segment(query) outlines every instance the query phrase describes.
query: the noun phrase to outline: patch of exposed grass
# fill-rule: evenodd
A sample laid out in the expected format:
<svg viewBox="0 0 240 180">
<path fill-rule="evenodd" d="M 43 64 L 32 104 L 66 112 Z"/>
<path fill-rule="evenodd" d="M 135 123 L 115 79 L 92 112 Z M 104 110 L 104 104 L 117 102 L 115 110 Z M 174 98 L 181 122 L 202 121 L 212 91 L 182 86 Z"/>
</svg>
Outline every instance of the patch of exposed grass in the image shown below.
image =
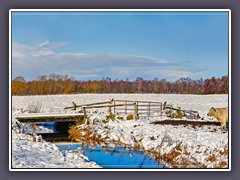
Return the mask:
<svg viewBox="0 0 240 180">
<path fill-rule="evenodd" d="M 122 120 L 125 119 L 121 116 L 117 116 L 117 117 L 118 120 Z"/>
<path fill-rule="evenodd" d="M 180 109 L 176 111 L 176 118 L 182 119 L 183 118 L 183 114 L 181 110 Z"/>
<path fill-rule="evenodd" d="M 106 116 L 106 120 L 115 120 L 115 115 L 114 114 L 110 114 Z"/>
<path fill-rule="evenodd" d="M 139 143 L 135 143 L 134 145 L 134 149 L 137 150 L 139 150 L 141 147 Z"/>
<path fill-rule="evenodd" d="M 133 114 L 129 114 L 126 118 L 128 120 L 133 120 L 134 118 Z"/>
<path fill-rule="evenodd" d="M 228 155 L 228 149 L 226 148 L 225 147 L 223 151 L 219 151 L 220 154 L 224 156 L 224 155 Z"/>
<path fill-rule="evenodd" d="M 210 163 L 216 162 L 217 159 L 216 158 L 214 155 L 212 155 L 206 160 L 208 161 L 212 162 Z"/>
<path fill-rule="evenodd" d="M 182 153 L 178 151 L 177 148 L 174 148 L 171 152 L 163 155 L 162 159 L 166 162 L 173 162 L 175 158 L 179 156 L 179 155 Z"/>
<path fill-rule="evenodd" d="M 75 123 L 77 127 L 78 124 L 79 125 L 86 123 L 85 122 L 84 118 L 80 117 L 78 118 L 77 118 L 75 122 L 77 123 Z"/>
<path fill-rule="evenodd" d="M 81 138 L 81 133 L 79 129 L 77 129 L 75 125 L 71 125 L 69 128 L 68 132 L 69 134 L 69 139 L 72 141 L 79 141 Z"/>
<path fill-rule="evenodd" d="M 228 166 L 228 162 L 223 161 L 219 163 L 215 168 L 227 168 Z"/>
<path fill-rule="evenodd" d="M 109 137 L 105 136 L 106 137 L 101 137 L 101 135 L 98 135 L 96 131 L 90 126 L 86 126 L 82 127 L 81 126 L 75 127 L 77 126 L 73 125 L 69 128 L 68 134 L 69 132 L 69 137 L 71 141 L 75 141 L 82 142 L 82 143 L 87 145 L 88 146 L 93 146 L 95 144 L 101 144 L 105 142 Z"/>
</svg>

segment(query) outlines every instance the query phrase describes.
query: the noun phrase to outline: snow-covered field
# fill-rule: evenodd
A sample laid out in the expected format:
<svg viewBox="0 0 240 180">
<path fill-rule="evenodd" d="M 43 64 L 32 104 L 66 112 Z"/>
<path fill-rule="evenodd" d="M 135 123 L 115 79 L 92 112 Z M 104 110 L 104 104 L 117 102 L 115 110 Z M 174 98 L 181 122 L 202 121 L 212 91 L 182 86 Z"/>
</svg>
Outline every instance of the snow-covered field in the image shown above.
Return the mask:
<svg viewBox="0 0 240 180">
<path fill-rule="evenodd" d="M 181 107 L 185 109 L 189 109 L 198 110 L 200 114 L 206 115 L 209 110 L 212 106 L 215 107 L 221 107 L 228 106 L 228 95 L 188 95 L 166 94 L 79 94 L 77 95 L 57 95 L 35 96 L 13 96 L 12 101 L 13 112 L 18 108 L 19 109 L 24 108 L 22 109 L 27 109 L 28 105 L 34 103 L 38 103 L 42 105 L 42 112 L 62 112 L 64 107 L 68 106 L 72 106 L 73 100 L 77 104 L 81 104 L 90 103 L 109 100 L 109 99 L 113 98 L 117 100 L 119 99 L 124 100 L 136 100 L 155 101 L 162 102 L 166 101 L 171 104 L 174 104 L 174 107 Z"/>
<path fill-rule="evenodd" d="M 226 130 L 222 130 L 220 126 L 204 126 L 195 128 L 190 126 L 153 125 L 149 123 L 160 119 L 157 116 L 151 119 L 141 118 L 137 121 L 133 120 L 129 121 L 125 120 L 111 120 L 107 123 L 101 123 L 106 118 L 106 114 L 96 112 L 91 114 L 90 119 L 92 122 L 98 120 L 100 123 L 90 124 L 91 128 L 100 136 L 105 138 L 106 142 L 113 146 L 116 142 L 133 147 L 137 144 L 142 150 L 161 155 L 161 160 L 169 167 L 200 167 L 213 168 L 217 167 L 226 168 L 228 165 L 228 134 Z M 28 109 L 30 104 L 37 104 L 41 106 L 41 112 L 46 113 L 63 112 L 64 107 L 71 106 L 73 101 L 77 104 L 83 104 L 109 100 L 110 98 L 125 100 L 139 100 L 167 102 L 174 105 L 174 107 L 181 107 L 185 109 L 197 110 L 200 116 L 205 120 L 211 120 L 206 115 L 211 107 L 224 107 L 228 106 L 228 95 L 191 95 L 155 94 L 82 94 L 78 95 L 59 95 L 37 96 L 12 96 L 12 102 L 13 130 L 12 145 L 13 149 L 12 154 L 12 163 L 14 168 L 33 168 L 80 167 L 100 167 L 93 162 L 83 160 L 87 158 L 80 153 L 78 157 L 71 152 L 61 153 L 54 144 L 48 143 L 43 140 L 38 140 L 32 136 L 24 134 L 19 126 L 16 126 L 14 119 L 15 115 L 23 112 Z M 82 129 L 87 125 L 82 125 L 77 128 Z M 172 162 L 168 162 L 170 158 Z"/>
</svg>

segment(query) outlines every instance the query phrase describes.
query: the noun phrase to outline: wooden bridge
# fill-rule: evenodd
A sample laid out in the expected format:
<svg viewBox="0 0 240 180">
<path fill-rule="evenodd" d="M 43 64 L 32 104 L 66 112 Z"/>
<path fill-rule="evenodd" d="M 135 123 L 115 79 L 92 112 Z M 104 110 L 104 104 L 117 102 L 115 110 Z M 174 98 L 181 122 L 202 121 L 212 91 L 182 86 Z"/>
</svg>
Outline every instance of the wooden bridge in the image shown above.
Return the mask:
<svg viewBox="0 0 240 180">
<path fill-rule="evenodd" d="M 180 111 L 184 114 L 188 114 L 196 118 L 199 112 L 195 111 L 187 110 L 182 110 L 179 108 L 173 108 L 173 105 L 167 105 L 167 103 L 148 101 L 140 101 L 122 100 L 118 100 L 110 99 L 112 100 L 102 102 L 98 102 L 94 103 L 78 105 L 72 101 L 73 106 L 63 108 L 66 109 L 71 109 L 75 110 L 78 108 L 82 109 L 77 114 L 71 113 L 47 114 L 33 113 L 31 114 L 19 115 L 15 118 L 20 122 L 24 123 L 39 122 L 51 122 L 64 123 L 68 122 L 81 123 L 86 122 L 88 118 L 87 114 L 90 109 L 99 109 L 103 108 L 103 110 L 108 111 L 109 115 L 118 114 L 118 115 L 123 114 L 132 114 L 136 120 L 141 116 L 145 116 L 149 117 L 153 115 L 159 115 L 161 118 L 165 109 L 172 111 Z"/>
<path fill-rule="evenodd" d="M 141 117 L 146 116 L 144 117 L 149 117 L 155 115 L 159 116 L 159 118 L 162 118 L 163 113 L 166 109 L 171 111 L 180 111 L 184 113 L 187 113 L 195 118 L 197 111 L 190 111 L 182 110 L 179 108 L 175 108 L 171 105 L 167 105 L 166 102 L 162 103 L 163 102 L 143 101 L 119 100 L 110 99 L 112 100 L 107 101 L 88 104 L 77 105 L 76 103 L 72 102 L 73 106 L 63 108 L 66 109 L 71 109 L 75 110 L 80 109 L 79 113 L 61 113 L 55 114 L 51 113 L 51 114 L 34 113 L 30 114 L 18 115 L 15 117 L 19 122 L 24 123 L 29 123 L 52 122 L 56 123 L 56 131 L 65 135 L 65 138 L 68 134 L 69 126 L 74 125 L 82 124 L 84 123 L 89 124 L 89 120 L 88 115 L 90 109 L 103 109 L 103 111 L 107 111 L 109 115 L 120 115 L 124 114 L 127 115 L 132 114 L 133 118 L 137 120 Z M 60 134 L 52 133 L 53 136 L 58 136 Z M 49 134 L 45 134 L 46 138 L 50 136 Z"/>
<path fill-rule="evenodd" d="M 162 102 L 142 101 L 121 100 L 116 100 L 112 99 L 109 101 L 100 102 L 88 104 L 76 105 L 73 101 L 73 106 L 63 108 L 66 109 L 71 109 L 76 110 L 77 108 L 81 108 L 83 113 L 83 117 L 85 121 L 87 118 L 87 110 L 92 109 L 94 109 L 107 108 L 108 110 L 109 115 L 116 114 L 133 114 L 135 119 L 139 119 L 140 116 L 150 116 L 154 114 L 158 114 L 162 116 L 163 110 L 163 106 Z"/>
<path fill-rule="evenodd" d="M 150 117 L 154 115 L 158 115 L 161 119 L 162 118 L 164 111 L 167 110 L 170 115 L 171 118 L 177 118 L 179 117 L 175 117 L 174 112 L 180 113 L 182 117 L 187 117 L 190 119 L 197 119 L 200 117 L 198 113 L 198 111 L 188 110 L 181 109 L 180 107 L 176 108 L 172 107 L 174 106 L 170 104 L 167 104 L 166 100 L 164 103 L 160 102 L 150 101 L 140 101 L 122 100 L 118 100 L 112 99 L 109 101 L 100 102 L 88 104 L 76 105 L 73 101 L 73 106 L 63 108 L 66 109 L 72 109 L 76 110 L 77 108 L 81 108 L 83 113 L 83 119 L 87 121 L 87 110 L 91 109 L 108 108 L 108 111 L 109 115 L 116 114 L 133 114 L 135 119 L 139 119 L 139 117 Z"/>
<path fill-rule="evenodd" d="M 59 114 L 49 114 L 31 113 L 33 114 L 29 114 L 19 115 L 15 117 L 19 122 L 24 123 L 40 123 L 45 122 L 43 123 L 51 122 L 55 122 L 55 125 L 54 125 L 57 132 L 47 133 L 37 133 L 37 134 L 42 136 L 46 141 L 69 141 L 68 134 L 69 127 L 72 125 L 75 125 L 83 123 L 83 114 Z"/>
</svg>

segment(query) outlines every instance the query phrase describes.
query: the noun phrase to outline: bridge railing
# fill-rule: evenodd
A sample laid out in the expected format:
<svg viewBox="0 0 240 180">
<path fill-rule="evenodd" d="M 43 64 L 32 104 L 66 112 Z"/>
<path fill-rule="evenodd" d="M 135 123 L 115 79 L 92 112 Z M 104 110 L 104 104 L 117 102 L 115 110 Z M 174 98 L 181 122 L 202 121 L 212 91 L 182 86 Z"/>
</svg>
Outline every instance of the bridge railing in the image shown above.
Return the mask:
<svg viewBox="0 0 240 180">
<path fill-rule="evenodd" d="M 111 99 L 110 101 L 98 102 L 89 104 L 77 105 L 73 102 L 73 106 L 71 107 L 66 107 L 63 109 L 68 109 L 72 108 L 76 110 L 76 108 L 82 108 L 84 116 L 84 119 L 87 119 L 87 110 L 90 109 L 108 108 L 108 111 L 110 115 L 115 114 L 133 114 L 135 119 L 139 119 L 140 116 L 145 116 L 149 117 L 153 115 L 161 115 L 162 117 L 163 111 L 163 106 L 162 102 L 144 101 L 139 101 L 123 100 L 119 100 Z"/>
<path fill-rule="evenodd" d="M 114 113 L 125 113 L 123 114 L 135 113 L 137 108 L 137 112 L 139 116 L 147 116 L 149 117 L 153 115 L 158 114 L 162 115 L 163 111 L 163 107 L 162 102 L 144 101 L 139 101 L 121 100 L 113 100 L 113 104 L 116 105 L 120 104 L 121 103 L 126 105 L 124 106 L 119 106 L 121 107 L 115 106 L 114 109 Z M 130 103 L 136 103 L 135 107 L 131 106 L 129 108 L 128 104 Z"/>
</svg>

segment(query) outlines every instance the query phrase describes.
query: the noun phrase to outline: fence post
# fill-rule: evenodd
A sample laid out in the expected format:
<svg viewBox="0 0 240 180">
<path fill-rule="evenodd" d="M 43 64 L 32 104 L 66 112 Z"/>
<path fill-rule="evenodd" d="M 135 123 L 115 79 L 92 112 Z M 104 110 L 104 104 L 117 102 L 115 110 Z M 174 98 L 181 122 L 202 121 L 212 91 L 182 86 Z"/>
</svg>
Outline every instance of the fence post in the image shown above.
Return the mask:
<svg viewBox="0 0 240 180">
<path fill-rule="evenodd" d="M 162 119 L 163 110 L 163 106 L 161 102 L 160 107 L 160 111 L 161 117 Z"/>
<path fill-rule="evenodd" d="M 125 114 L 127 114 L 127 101 L 125 101 Z"/>
<path fill-rule="evenodd" d="M 114 106 L 114 114 L 116 114 L 115 104 L 117 103 L 115 101 L 112 97 L 112 99 Z"/>
<path fill-rule="evenodd" d="M 73 106 L 73 110 L 76 110 L 77 106 L 75 102 L 72 102 Z"/>
<path fill-rule="evenodd" d="M 148 110 L 148 115 L 150 118 L 150 103 L 149 101 Z"/>
<path fill-rule="evenodd" d="M 167 105 L 167 101 L 165 101 L 163 107 L 163 109 L 164 111 Z"/>
<path fill-rule="evenodd" d="M 84 118 L 84 119 L 85 124 L 87 120 L 86 107 L 85 106 L 81 107 L 83 108 Z"/>
<path fill-rule="evenodd" d="M 113 102 L 113 99 L 111 99 L 109 109 L 109 115 L 112 116 L 112 107 L 111 106 Z"/>
<path fill-rule="evenodd" d="M 135 115 L 135 119 L 139 119 L 138 107 L 137 102 L 134 102 L 134 109 Z"/>
</svg>

